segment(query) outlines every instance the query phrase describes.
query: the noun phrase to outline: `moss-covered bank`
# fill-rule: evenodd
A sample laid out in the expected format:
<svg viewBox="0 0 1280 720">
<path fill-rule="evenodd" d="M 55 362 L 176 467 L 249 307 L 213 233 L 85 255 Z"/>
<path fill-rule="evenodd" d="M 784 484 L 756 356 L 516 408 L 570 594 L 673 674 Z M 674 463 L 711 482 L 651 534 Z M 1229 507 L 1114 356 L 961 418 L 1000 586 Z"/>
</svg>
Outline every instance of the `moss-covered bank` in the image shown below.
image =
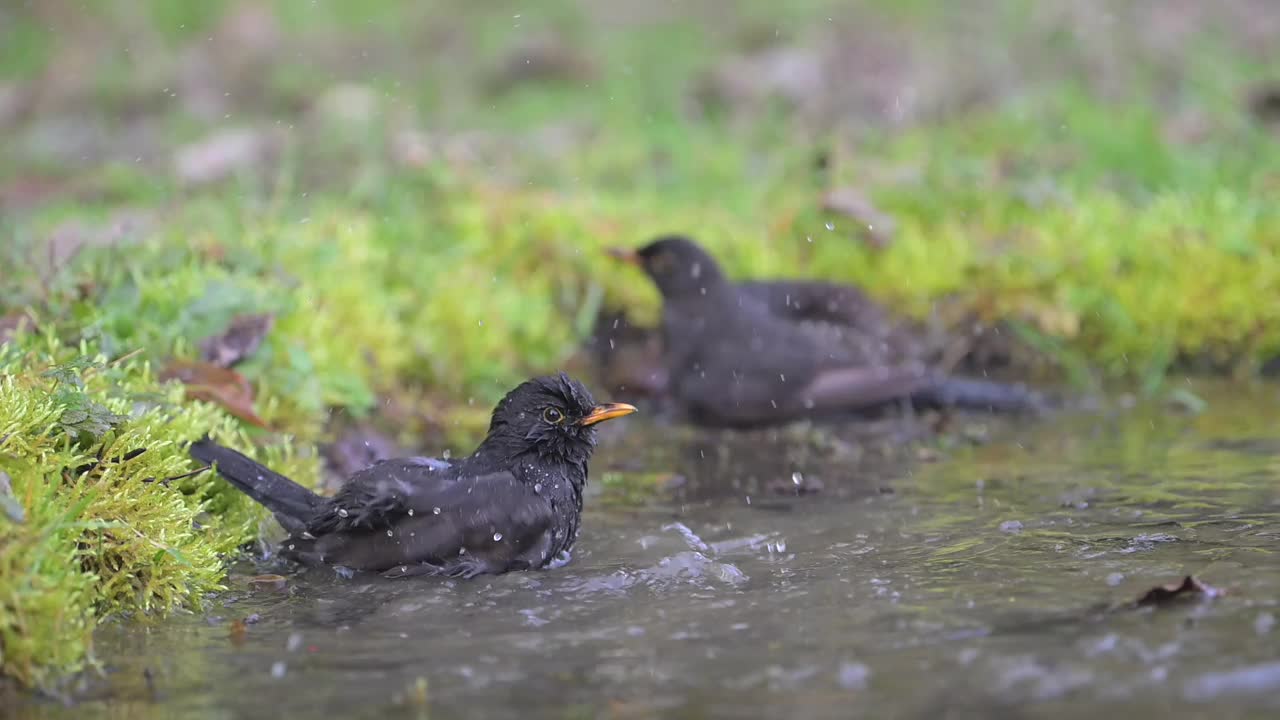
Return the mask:
<svg viewBox="0 0 1280 720">
<path fill-rule="evenodd" d="M 113 110 L 111 144 L 88 166 L 49 151 L 41 134 L 84 108 L 50 91 L 0 157 L 0 199 L 16 207 L 0 228 L 0 467 L 10 482 L 0 517 L 0 670 L 26 684 L 46 687 L 87 660 L 95 621 L 195 605 L 221 582 L 224 556 L 258 534 L 262 514 L 207 474 L 160 484 L 194 469 L 181 444 L 208 431 L 250 449 L 305 483 L 319 480 L 315 446 L 330 433 L 332 416 L 388 418 L 410 446 L 433 451 L 472 440 L 499 393 L 529 374 L 566 365 L 602 307 L 625 307 L 652 319 L 657 297 L 642 277 L 611 263 L 600 250 L 673 230 L 697 235 L 735 275 L 795 274 L 857 282 L 904 314 L 1008 323 L 1078 377 L 1125 377 L 1155 389 L 1176 363 L 1251 374 L 1280 353 L 1280 142 L 1240 101 L 1267 66 L 1207 33 L 1168 91 L 1162 65 L 1123 65 L 1128 95 L 1089 84 L 1083 45 L 1035 46 L 1020 3 L 1000 3 L 993 27 L 1066 64 L 1065 76 L 903 126 L 847 123 L 805 103 L 690 103 L 722 56 L 750 55 L 766 37 L 801 46 L 829 34 L 828 16 L 860 28 L 828 3 L 753 4 L 730 24 L 714 13 L 631 19 L 630 31 L 567 2 L 527 21 L 568 43 L 570 53 L 530 76 L 491 78 L 504 52 L 529 29 L 507 15 L 459 14 L 455 30 L 480 40 L 455 52 L 478 54 L 413 85 L 414 74 L 376 65 L 415 58 L 416 46 L 378 43 L 423 32 L 434 15 L 380 8 L 362 37 L 341 9 L 288 0 L 271 6 L 290 21 L 260 74 L 250 52 L 217 54 L 249 64 L 227 92 L 245 125 L 284 132 L 273 153 L 243 161 L 218 182 L 185 178 L 171 168 L 169 149 L 127 147 L 131 118 L 175 148 L 226 123 L 159 101 L 170 64 L 104 63 L 79 102 Z M 253 410 L 269 429 L 255 428 L 157 378 L 173 358 L 195 358 L 200 342 L 245 313 L 271 313 L 276 322 L 261 346 L 236 368 L 254 387 Z M 47 19 L 20 18 L 0 44 L 2 77 L 52 83 L 40 74 L 64 48 L 42 33 Z M 161 58 L 218 23 L 229 6 L 208 2 L 189 12 L 152 4 L 157 39 L 152 50 Z M 896 226 L 882 249 L 866 241 L 860 219 L 821 209 L 825 193 L 854 187 Z M 345 39 L 384 50 L 358 69 L 318 73 L 296 57 L 324 58 L 338 28 Z M 916 3 L 913 10 L 875 10 L 881 22 L 931 39 L 947 18 Z M 377 83 L 335 115 L 313 97 L 342 79 Z"/>
</svg>

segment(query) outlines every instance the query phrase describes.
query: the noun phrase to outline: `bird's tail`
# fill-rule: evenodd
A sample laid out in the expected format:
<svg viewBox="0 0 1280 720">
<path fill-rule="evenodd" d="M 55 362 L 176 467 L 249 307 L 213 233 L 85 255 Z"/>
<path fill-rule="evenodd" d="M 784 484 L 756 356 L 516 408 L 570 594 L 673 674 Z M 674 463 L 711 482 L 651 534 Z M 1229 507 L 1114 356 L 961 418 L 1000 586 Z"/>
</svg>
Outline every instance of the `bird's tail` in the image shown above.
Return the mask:
<svg viewBox="0 0 1280 720">
<path fill-rule="evenodd" d="M 207 464 L 215 464 L 219 473 L 238 489 L 273 512 L 287 530 L 295 532 L 304 525 L 316 512 L 323 501 L 322 497 L 284 476 L 277 473 L 239 452 L 220 445 L 206 437 L 191 444 L 189 451 L 192 457 Z"/>
<path fill-rule="evenodd" d="M 1048 409 L 1048 402 L 1043 395 L 1019 383 L 1008 383 L 988 380 L 942 376 L 911 394 L 912 400 L 918 403 L 1004 413 L 1015 412 L 1037 412 Z"/>
</svg>

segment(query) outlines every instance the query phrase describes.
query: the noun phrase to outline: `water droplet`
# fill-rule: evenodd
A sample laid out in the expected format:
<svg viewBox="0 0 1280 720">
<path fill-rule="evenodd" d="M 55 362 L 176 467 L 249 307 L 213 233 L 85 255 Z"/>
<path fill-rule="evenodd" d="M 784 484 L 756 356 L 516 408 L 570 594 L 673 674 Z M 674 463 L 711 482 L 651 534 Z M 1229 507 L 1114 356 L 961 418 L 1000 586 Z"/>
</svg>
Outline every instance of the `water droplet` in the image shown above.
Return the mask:
<svg viewBox="0 0 1280 720">
<path fill-rule="evenodd" d="M 493 541 L 498 542 L 502 540 L 503 536 L 501 533 L 495 532 L 493 536 Z"/>
<path fill-rule="evenodd" d="M 827 230 L 832 231 L 835 229 L 834 223 L 830 222 L 826 222 L 825 226 Z"/>
<path fill-rule="evenodd" d="M 413 508 L 409 508 L 407 512 L 408 516 L 413 516 L 414 514 L 414 510 Z"/>
<path fill-rule="evenodd" d="M 441 508 L 439 507 L 434 507 L 433 510 L 433 515 L 437 515 L 441 514 Z"/>
<path fill-rule="evenodd" d="M 459 555 L 465 555 L 467 551 L 466 547 L 461 547 L 459 551 Z"/>
<path fill-rule="evenodd" d="M 542 487 L 540 483 L 535 483 L 533 487 L 533 489 L 535 493 L 540 494 Z"/>
<path fill-rule="evenodd" d="M 792 483 L 798 486 L 803 484 L 803 475 L 799 472 L 793 472 L 791 476 Z"/>
<path fill-rule="evenodd" d="M 349 512 L 344 508 L 338 508 L 337 513 L 339 517 L 346 518 L 349 516 Z"/>
<path fill-rule="evenodd" d="M 393 537 L 393 531 L 392 529 L 388 529 L 386 533 L 388 537 Z"/>
</svg>

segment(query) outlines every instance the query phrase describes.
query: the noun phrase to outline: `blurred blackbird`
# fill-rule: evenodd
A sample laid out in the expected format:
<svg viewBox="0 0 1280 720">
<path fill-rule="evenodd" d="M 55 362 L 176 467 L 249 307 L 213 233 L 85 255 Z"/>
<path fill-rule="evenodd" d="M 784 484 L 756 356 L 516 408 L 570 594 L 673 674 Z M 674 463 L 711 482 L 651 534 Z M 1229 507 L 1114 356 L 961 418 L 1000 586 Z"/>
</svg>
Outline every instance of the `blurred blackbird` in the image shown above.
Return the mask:
<svg viewBox="0 0 1280 720">
<path fill-rule="evenodd" d="M 282 555 L 307 565 L 331 564 L 357 570 L 382 571 L 388 577 L 430 574 L 465 577 L 541 568 L 567 555 L 578 534 L 589 460 L 595 445 L 595 423 L 633 413 L 636 408 L 624 403 L 596 405 L 587 388 L 563 374 L 528 380 L 507 394 L 494 409 L 487 436 L 471 456 L 452 461 L 415 457 L 385 460 L 353 474 L 333 498 L 324 498 L 239 453 L 205 438 L 192 444 L 189 452 L 196 460 L 217 465 L 217 470 L 241 491 L 274 512 L 291 536 L 282 544 Z"/>
<path fill-rule="evenodd" d="M 697 423 L 736 426 L 768 424 L 803 416 L 865 410 L 896 400 L 996 410 L 1018 410 L 1039 407 L 1039 397 L 1020 386 L 951 377 L 921 361 L 925 346 L 920 339 L 889 322 L 882 308 L 855 288 L 823 282 L 785 281 L 731 283 L 708 252 L 686 237 L 664 236 L 637 250 L 613 250 L 610 254 L 639 266 L 650 276 L 663 296 L 662 332 L 669 391 Z"/>
</svg>

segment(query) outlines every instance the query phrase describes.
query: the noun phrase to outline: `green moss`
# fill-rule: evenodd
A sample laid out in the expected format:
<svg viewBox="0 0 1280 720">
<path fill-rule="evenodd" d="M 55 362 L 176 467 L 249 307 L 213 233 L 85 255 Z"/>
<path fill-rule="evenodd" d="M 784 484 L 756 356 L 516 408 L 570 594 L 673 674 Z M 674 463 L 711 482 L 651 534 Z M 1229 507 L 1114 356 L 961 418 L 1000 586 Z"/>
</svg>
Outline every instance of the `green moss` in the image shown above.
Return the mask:
<svg viewBox="0 0 1280 720">
<path fill-rule="evenodd" d="M 1156 386 L 1179 360 L 1246 372 L 1280 353 L 1280 305 L 1266 300 L 1280 283 L 1280 210 L 1273 204 L 1280 145 L 1242 116 L 1240 90 L 1266 73 L 1229 43 L 1202 38 L 1172 104 L 1154 72 L 1136 67 L 1129 102 L 1108 101 L 1089 91 L 1080 70 L 1064 70 L 1061 82 L 904 131 L 818 130 L 775 106 L 743 118 L 730 106 L 689 110 L 704 70 L 750 42 L 819 43 L 848 4 L 749 2 L 731 19 L 703 11 L 604 21 L 571 2 L 554 2 L 533 13 L 468 10 L 437 13 L 402 3 L 348 4 L 277 0 L 282 52 L 231 97 L 237 124 L 305 108 L 334 81 L 347 77 L 387 93 L 370 122 L 349 127 L 300 113 L 281 120 L 297 132 L 281 166 L 240 174 L 221 189 L 189 191 L 127 152 L 97 167 L 61 167 L 45 142 L 26 152 L 22 132 L 0 150 L 0 192 L 29 176 L 76 179 L 54 202 L 0 224 L 0 266 L 41 270 L 0 274 L 0 316 L 30 311 L 41 329 L 0 349 L 0 463 L 26 516 L 23 524 L 0 519 L 0 648 L 3 673 L 40 685 L 85 662 L 96 618 L 194 605 L 221 581 L 222 556 L 258 534 L 262 512 L 206 474 L 167 487 L 142 481 L 189 471 L 182 443 L 207 432 L 249 449 L 248 433 L 217 407 L 184 401 L 179 388 L 157 384 L 154 372 L 171 358 L 193 358 L 199 343 L 241 312 L 274 312 L 276 327 L 253 357 L 238 368 L 255 386 L 257 411 L 273 432 L 255 434 L 254 453 L 305 483 L 317 478 L 314 445 L 326 439 L 329 413 L 376 414 L 389 402 L 407 442 L 421 447 L 426 426 L 443 427 L 447 443 L 466 448 L 483 427 L 492 402 L 519 379 L 564 365 L 602 306 L 624 307 L 641 320 L 656 319 L 658 295 L 634 269 L 611 262 L 602 250 L 675 230 L 699 237 L 735 276 L 808 276 L 856 282 L 897 311 L 922 317 L 944 302 L 950 315 L 1009 322 L 1079 381 L 1107 374 Z M 128 33 L 138 56 L 107 53 L 92 74 L 90 109 L 141 108 L 177 83 L 173 50 L 215 33 L 233 1 L 190 4 L 151 2 L 129 14 L 118 0 L 96 0 L 84 7 L 85 27 Z M 596 73 L 590 82 L 532 82 L 501 93 L 489 81 L 513 43 L 547 34 L 563 37 Z M 99 225 L 125 204 L 160 208 L 155 229 L 127 236 L 118 247 L 91 242 L 55 273 L 45 266 L 48 235 L 67 220 Z M 79 37 L 20 12 L 0 32 L 0 77 L 30 80 Z M 820 197 L 831 186 L 856 186 L 896 221 L 897 231 L 886 249 L 868 248 L 856 221 L 821 212 Z M 397 169 L 387 158 L 388 132 L 400 123 L 419 123 L 444 144 L 455 139 L 475 154 L 439 152 L 420 170 Z M 158 102 L 145 134 L 169 145 L 198 139 L 217 126 Z M 877 2 L 887 27 L 917 26 L 926 39 L 950 24 L 941 4 Z M 989 25 L 1011 47 L 1040 41 L 1027 3 L 995 3 Z M 1214 130 L 1199 142 L 1170 139 L 1170 114 L 1197 112 Z M 1043 52 L 1079 69 L 1081 52 L 1064 33 Z M 126 357 L 125 362 L 88 364 L 61 380 L 43 373 L 77 358 Z M 116 458 L 143 446 L 145 454 L 75 474 L 92 457 Z M 324 48 L 335 45 L 339 67 L 325 66 Z M 543 142 L 548 123 L 569 141 Z M 475 130 L 475 149 L 450 133 Z M 467 43 L 436 43 L 442 29 Z"/>
<path fill-rule="evenodd" d="M 209 405 L 184 403 L 180 387 L 157 385 L 146 362 L 136 361 L 107 366 L 103 360 L 49 375 L 50 357 L 33 351 L 23 356 L 7 353 L 0 388 L 0 469 L 10 477 L 13 495 L 26 512 L 22 522 L 0 518 L 0 662 L 4 674 L 38 686 L 85 662 L 95 618 L 121 613 L 163 613 L 179 606 L 197 606 L 205 593 L 222 587 L 224 556 L 256 535 L 261 512 L 241 495 L 207 473 L 168 485 L 155 480 L 184 474 L 193 468 L 184 444 L 208 431 L 247 446 L 226 415 Z M 114 413 L 114 422 L 80 431 L 65 424 L 81 400 Z M 286 457 L 277 449 L 274 460 L 303 480 L 315 476 L 315 464 Z"/>
</svg>

